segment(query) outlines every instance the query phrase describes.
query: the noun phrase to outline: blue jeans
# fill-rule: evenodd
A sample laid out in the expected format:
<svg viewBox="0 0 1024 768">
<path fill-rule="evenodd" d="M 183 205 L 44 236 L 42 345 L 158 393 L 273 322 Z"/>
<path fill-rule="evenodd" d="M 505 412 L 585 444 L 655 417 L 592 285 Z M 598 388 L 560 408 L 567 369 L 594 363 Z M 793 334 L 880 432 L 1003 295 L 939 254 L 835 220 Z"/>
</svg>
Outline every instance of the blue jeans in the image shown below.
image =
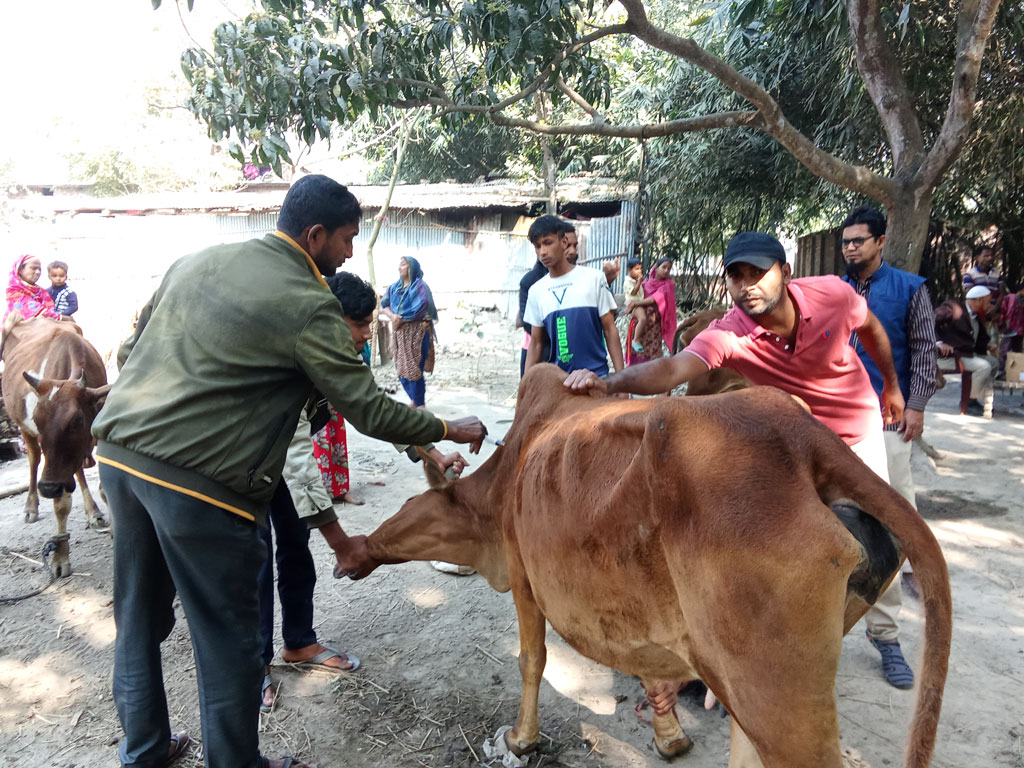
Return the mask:
<svg viewBox="0 0 1024 768">
<path fill-rule="evenodd" d="M 255 523 L 212 505 L 101 463 L 100 476 L 109 504 L 113 526 L 114 616 L 117 629 L 115 645 L 113 695 L 125 736 L 118 751 L 122 765 L 156 768 L 166 764 L 170 735 L 168 711 L 162 676 L 160 645 L 174 625 L 173 598 L 179 594 L 192 638 L 196 669 L 206 768 L 255 768 L 259 762 L 258 739 L 259 694 L 262 677 L 257 579 L 266 554 Z"/>
<path fill-rule="evenodd" d="M 280 480 L 271 502 L 268 527 L 259 531 L 266 548 L 267 558 L 259 576 L 260 623 L 263 646 L 263 664 L 270 664 L 274 654 L 274 553 L 271 530 L 276 538 L 277 583 L 282 615 L 282 631 L 285 647 L 294 650 L 317 643 L 317 637 L 313 627 L 313 593 L 316 581 L 315 565 L 309 550 L 309 531 L 304 521 L 299 518 L 286 483 Z"/>
</svg>

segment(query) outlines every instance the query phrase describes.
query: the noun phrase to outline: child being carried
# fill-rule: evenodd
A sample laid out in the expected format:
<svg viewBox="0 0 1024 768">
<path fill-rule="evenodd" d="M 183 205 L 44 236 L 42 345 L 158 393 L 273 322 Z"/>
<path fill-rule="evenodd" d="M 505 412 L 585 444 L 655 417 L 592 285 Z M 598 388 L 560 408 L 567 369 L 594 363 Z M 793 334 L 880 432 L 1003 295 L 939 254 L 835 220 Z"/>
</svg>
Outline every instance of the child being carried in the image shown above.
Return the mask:
<svg viewBox="0 0 1024 768">
<path fill-rule="evenodd" d="M 632 258 L 627 261 L 627 275 L 624 280 L 624 289 L 625 311 L 631 315 L 637 321 L 633 335 L 632 348 L 636 353 L 641 354 L 643 349 L 638 340 L 646 330 L 647 316 L 645 306 L 637 306 L 645 297 L 643 286 L 643 271 L 641 259 Z"/>
</svg>

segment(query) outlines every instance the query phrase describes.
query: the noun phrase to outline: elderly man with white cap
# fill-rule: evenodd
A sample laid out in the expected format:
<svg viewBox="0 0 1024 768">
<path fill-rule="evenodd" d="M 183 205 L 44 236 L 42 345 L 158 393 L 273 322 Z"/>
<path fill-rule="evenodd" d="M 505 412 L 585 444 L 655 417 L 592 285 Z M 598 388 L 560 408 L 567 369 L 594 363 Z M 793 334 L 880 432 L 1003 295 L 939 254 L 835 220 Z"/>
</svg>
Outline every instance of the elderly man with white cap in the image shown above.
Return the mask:
<svg viewBox="0 0 1024 768">
<path fill-rule="evenodd" d="M 992 418 L 993 396 L 993 383 L 997 362 L 988 352 L 990 338 L 986 326 L 986 315 L 990 306 L 990 290 L 986 286 L 976 285 L 968 290 L 964 302 L 948 300 L 935 309 L 936 332 L 940 357 L 938 363 L 940 370 L 948 372 L 956 371 L 955 357 L 959 357 L 965 370 L 973 374 L 967 414 Z"/>
</svg>

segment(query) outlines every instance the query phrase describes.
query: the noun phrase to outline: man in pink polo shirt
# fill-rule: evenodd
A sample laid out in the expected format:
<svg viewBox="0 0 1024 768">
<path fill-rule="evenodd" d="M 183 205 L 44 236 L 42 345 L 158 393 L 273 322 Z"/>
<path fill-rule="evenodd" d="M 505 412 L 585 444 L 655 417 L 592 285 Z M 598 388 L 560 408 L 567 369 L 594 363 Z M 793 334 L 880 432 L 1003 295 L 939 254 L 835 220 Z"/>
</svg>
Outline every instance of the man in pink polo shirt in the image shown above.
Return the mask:
<svg viewBox="0 0 1024 768">
<path fill-rule="evenodd" d="M 730 241 L 724 259 L 726 286 L 736 306 L 704 330 L 680 354 L 631 367 L 603 378 L 586 369 L 569 373 L 564 385 L 576 392 L 655 394 L 665 392 L 713 368 L 730 367 L 757 385 L 772 385 L 802 399 L 819 420 L 838 434 L 866 465 L 888 482 L 883 423 L 900 423 L 904 406 L 887 334 L 878 319 L 868 309 L 865 299 L 835 275 L 792 279 L 783 246 L 772 236 L 760 233 L 741 233 Z M 849 342 L 854 331 L 883 376 L 883 393 L 878 398 L 863 364 Z"/>
</svg>

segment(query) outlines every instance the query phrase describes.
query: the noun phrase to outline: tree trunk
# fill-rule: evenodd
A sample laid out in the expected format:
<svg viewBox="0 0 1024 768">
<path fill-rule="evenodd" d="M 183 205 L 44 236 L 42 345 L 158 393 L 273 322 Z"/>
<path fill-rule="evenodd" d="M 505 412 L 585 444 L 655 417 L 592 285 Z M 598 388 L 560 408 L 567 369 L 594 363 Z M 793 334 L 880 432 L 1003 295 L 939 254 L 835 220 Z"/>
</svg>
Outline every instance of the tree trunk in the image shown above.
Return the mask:
<svg viewBox="0 0 1024 768">
<path fill-rule="evenodd" d="M 889 208 L 884 257 L 891 266 L 916 274 L 920 271 L 923 251 L 927 240 L 932 200 L 932 193 L 913 189 L 910 185 L 897 183 L 897 187 Z"/>
<path fill-rule="evenodd" d="M 556 216 L 558 212 L 557 199 L 557 170 L 550 138 L 542 133 L 539 138 L 542 150 L 544 187 L 547 200 L 546 207 L 546 213 Z M 535 107 L 539 122 L 547 122 L 547 96 L 543 91 L 536 94 Z"/>
</svg>

